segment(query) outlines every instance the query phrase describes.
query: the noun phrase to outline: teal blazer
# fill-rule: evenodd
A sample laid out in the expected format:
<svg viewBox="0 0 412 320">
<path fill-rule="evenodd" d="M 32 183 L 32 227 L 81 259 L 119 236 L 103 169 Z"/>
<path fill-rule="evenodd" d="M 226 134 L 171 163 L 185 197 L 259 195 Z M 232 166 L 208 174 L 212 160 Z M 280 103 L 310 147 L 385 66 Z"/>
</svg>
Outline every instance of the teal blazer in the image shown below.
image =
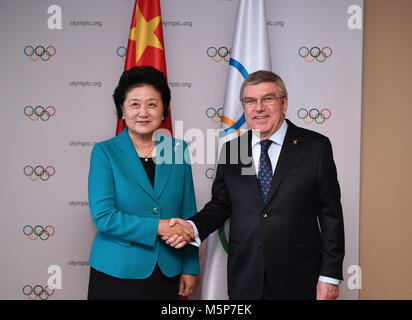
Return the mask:
<svg viewBox="0 0 412 320">
<path fill-rule="evenodd" d="M 198 248 L 189 245 L 181 249 L 174 249 L 164 243 L 157 235 L 159 219 L 168 219 L 174 217 L 189 218 L 197 212 L 196 207 L 193 182 L 188 150 L 186 142 L 156 133 L 156 159 L 154 189 L 152 186 L 128 133 L 127 127 L 118 136 L 95 145 L 91 154 L 88 188 L 89 204 L 92 217 L 97 230 L 92 246 L 88 265 L 99 271 L 118 278 L 133 279 L 144 279 L 151 275 L 157 263 L 164 274 L 169 277 L 181 274 L 199 274 Z"/>
</svg>

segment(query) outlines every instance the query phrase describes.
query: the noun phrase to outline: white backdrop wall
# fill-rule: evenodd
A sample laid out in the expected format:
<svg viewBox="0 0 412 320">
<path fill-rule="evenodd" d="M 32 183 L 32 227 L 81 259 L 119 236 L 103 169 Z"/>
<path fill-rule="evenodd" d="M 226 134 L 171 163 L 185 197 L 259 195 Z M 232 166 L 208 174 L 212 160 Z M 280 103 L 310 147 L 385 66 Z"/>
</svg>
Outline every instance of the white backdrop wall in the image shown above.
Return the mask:
<svg viewBox="0 0 412 320">
<path fill-rule="evenodd" d="M 2 168 L 0 213 L 0 299 L 33 299 L 35 295 L 26 295 L 28 286 L 46 286 L 49 277 L 56 273 L 47 273 L 50 265 L 60 266 L 62 273 L 62 289 L 56 290 L 47 299 L 86 299 L 89 270 L 87 262 L 95 230 L 88 208 L 87 181 L 91 148 L 95 143 L 114 136 L 116 123 L 115 109 L 111 96 L 124 67 L 124 48 L 127 44 L 134 1 L 126 0 L 71 0 L 18 0 L 12 1 L 0 0 L 0 40 L 3 45 L 0 51 L 1 88 L 0 107 L 2 112 L 0 140 L 2 151 L 0 162 Z M 358 291 L 347 288 L 348 266 L 359 264 L 359 193 L 362 47 L 362 30 L 348 28 L 349 6 L 356 5 L 363 10 L 363 0 L 265 0 L 273 70 L 284 79 L 289 93 L 288 118 L 297 125 L 323 133 L 331 139 L 341 187 L 345 222 L 346 254 L 344 265 L 345 280 L 341 287 L 341 299 L 358 299 Z M 223 58 L 212 54 L 222 46 L 230 50 L 237 7 L 237 0 L 161 0 L 168 80 L 172 91 L 172 121 L 183 121 L 183 132 L 195 127 L 205 133 L 207 129 L 219 128 L 219 116 L 213 112 L 223 106 L 229 55 Z M 214 164 L 192 164 L 198 209 L 202 207 L 210 198 Z M 50 29 L 55 11 L 47 12 L 53 4 L 61 7 L 62 29 Z M 323 48 L 325 55 L 312 62 L 312 56 L 303 57 L 313 47 Z M 321 125 L 304 116 L 311 110 L 313 117 L 321 110 L 326 118 Z M 33 51 L 42 52 L 43 48 L 49 51 L 39 59 Z M 41 233 L 42 228 L 48 231 L 38 238 L 31 229 Z M 193 137 L 189 135 L 183 138 L 190 141 Z M 316 56 L 317 48 L 311 52 Z"/>
</svg>

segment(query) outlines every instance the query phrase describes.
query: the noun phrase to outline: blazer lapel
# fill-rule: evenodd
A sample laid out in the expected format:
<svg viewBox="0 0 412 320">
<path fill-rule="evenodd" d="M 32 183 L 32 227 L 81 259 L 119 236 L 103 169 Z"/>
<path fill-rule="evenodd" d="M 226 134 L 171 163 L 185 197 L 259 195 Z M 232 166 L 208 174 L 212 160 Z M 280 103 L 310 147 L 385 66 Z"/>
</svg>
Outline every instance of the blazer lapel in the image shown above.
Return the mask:
<svg viewBox="0 0 412 320">
<path fill-rule="evenodd" d="M 118 158 L 122 161 L 124 167 L 130 175 L 133 181 L 137 184 L 151 197 L 155 200 L 154 191 L 150 181 L 147 175 L 139 157 L 133 144 L 128 134 L 128 130 L 126 127 L 116 138 L 116 144 L 118 148 L 123 154 Z"/>
<path fill-rule="evenodd" d="M 288 123 L 288 128 L 283 143 L 282 147 L 273 177 L 272 178 L 270 189 L 265 203 L 265 207 L 269 204 L 271 199 L 276 192 L 281 182 L 284 178 L 290 166 L 297 155 L 300 149 L 300 144 L 298 143 L 299 131 L 296 126 L 291 123 L 290 121 L 286 120 Z"/>
<path fill-rule="evenodd" d="M 174 150 L 171 142 L 176 141 L 171 138 L 160 134 L 156 131 L 156 164 L 155 171 L 154 192 L 156 197 L 159 198 L 164 190 L 167 184 L 168 179 L 171 171 L 174 157 Z M 179 145 L 174 146 L 177 148 Z"/>
</svg>

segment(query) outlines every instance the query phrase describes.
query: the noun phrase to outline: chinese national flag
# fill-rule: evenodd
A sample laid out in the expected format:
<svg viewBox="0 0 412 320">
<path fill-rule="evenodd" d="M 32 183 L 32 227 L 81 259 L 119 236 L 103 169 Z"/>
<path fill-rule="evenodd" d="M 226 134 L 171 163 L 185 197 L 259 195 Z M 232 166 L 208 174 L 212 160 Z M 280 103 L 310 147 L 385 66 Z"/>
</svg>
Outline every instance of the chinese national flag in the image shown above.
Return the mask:
<svg viewBox="0 0 412 320">
<path fill-rule="evenodd" d="M 165 56 L 163 35 L 161 13 L 160 4 L 159 0 L 136 0 L 131 24 L 124 71 L 126 71 L 136 66 L 152 66 L 161 71 L 167 76 Z M 168 130 L 172 133 L 171 115 L 169 110 L 169 114 L 160 127 Z M 118 119 L 117 123 L 116 136 L 124 129 L 125 125 L 122 119 Z"/>
</svg>

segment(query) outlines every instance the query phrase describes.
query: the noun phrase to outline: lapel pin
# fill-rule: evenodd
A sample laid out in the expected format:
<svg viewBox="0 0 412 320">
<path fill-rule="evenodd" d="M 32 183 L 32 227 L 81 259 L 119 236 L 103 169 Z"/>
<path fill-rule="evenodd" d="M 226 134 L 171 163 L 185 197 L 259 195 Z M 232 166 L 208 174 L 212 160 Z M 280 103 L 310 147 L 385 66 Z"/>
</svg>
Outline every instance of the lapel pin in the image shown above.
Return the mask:
<svg viewBox="0 0 412 320">
<path fill-rule="evenodd" d="M 293 145 L 294 143 L 296 145 L 298 142 L 297 138 L 296 140 L 295 138 L 293 141 Z"/>
</svg>

